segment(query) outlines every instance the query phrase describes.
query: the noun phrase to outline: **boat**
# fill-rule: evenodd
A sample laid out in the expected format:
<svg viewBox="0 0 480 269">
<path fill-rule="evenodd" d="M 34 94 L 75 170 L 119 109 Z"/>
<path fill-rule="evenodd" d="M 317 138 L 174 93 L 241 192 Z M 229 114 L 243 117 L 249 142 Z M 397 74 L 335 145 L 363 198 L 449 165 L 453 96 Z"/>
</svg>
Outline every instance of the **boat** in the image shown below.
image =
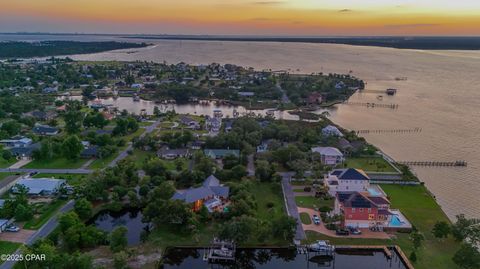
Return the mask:
<svg viewBox="0 0 480 269">
<path fill-rule="evenodd" d="M 135 102 L 139 102 L 140 101 L 140 97 L 138 95 L 134 95 L 133 97 L 133 101 Z"/>
<path fill-rule="evenodd" d="M 378 95 L 377 98 L 379 100 L 383 100 L 383 96 L 382 95 Z"/>
<path fill-rule="evenodd" d="M 223 114 L 221 110 L 219 109 L 215 109 L 214 111 L 213 109 L 213 113 L 214 117 L 219 117 L 219 118 L 223 117 Z"/>
<path fill-rule="evenodd" d="M 275 109 L 270 109 L 266 111 L 266 115 L 269 116 L 273 117 L 275 113 Z"/>
<path fill-rule="evenodd" d="M 395 95 L 397 91 L 398 90 L 393 88 L 390 88 L 386 89 L 387 96 L 388 95 Z"/>
<path fill-rule="evenodd" d="M 335 247 L 329 243 L 329 241 L 324 240 L 320 240 L 316 242 L 307 246 L 308 250 L 316 252 L 325 252 L 330 253 L 334 251 L 335 249 Z"/>
<path fill-rule="evenodd" d="M 215 249 L 213 250 L 213 254 L 214 256 L 223 257 L 227 257 L 225 258 L 233 257 L 234 255 L 233 251 L 225 247 L 223 247 L 219 249 Z"/>
</svg>

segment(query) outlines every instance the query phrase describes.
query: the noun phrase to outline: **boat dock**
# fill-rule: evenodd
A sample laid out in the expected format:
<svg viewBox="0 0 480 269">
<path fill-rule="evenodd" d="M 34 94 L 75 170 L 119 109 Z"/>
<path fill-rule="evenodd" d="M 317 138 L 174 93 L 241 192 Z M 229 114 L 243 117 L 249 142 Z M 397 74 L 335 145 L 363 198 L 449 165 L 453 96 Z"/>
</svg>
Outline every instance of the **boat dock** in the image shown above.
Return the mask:
<svg viewBox="0 0 480 269">
<path fill-rule="evenodd" d="M 225 240 L 221 240 L 214 238 L 209 248 L 205 249 L 204 253 L 203 260 L 212 263 L 231 262 L 235 261 L 236 246 L 234 242 Z"/>
<path fill-rule="evenodd" d="M 414 127 L 416 128 L 408 129 L 378 129 L 368 130 L 370 129 L 362 130 L 355 130 L 353 131 L 357 134 L 382 134 L 386 133 L 391 134 L 401 134 L 414 133 L 418 133 L 422 132 L 422 128 L 418 127 Z"/>
<path fill-rule="evenodd" d="M 431 166 L 450 167 L 465 167 L 467 166 L 467 162 L 463 160 L 458 160 L 456 161 L 399 161 L 398 163 L 405 165 L 416 166 Z"/>
<path fill-rule="evenodd" d="M 338 250 L 350 250 L 354 251 L 359 250 L 379 250 L 383 252 L 388 258 L 391 258 L 392 257 L 392 253 L 388 247 L 384 245 L 383 246 L 381 245 L 339 245 L 335 247 Z"/>
<path fill-rule="evenodd" d="M 398 109 L 399 105 L 397 104 L 385 104 L 381 103 L 365 102 L 352 102 L 346 101 L 348 102 L 343 102 L 343 104 L 352 105 L 363 106 L 369 108 L 383 108 L 394 109 Z"/>
</svg>

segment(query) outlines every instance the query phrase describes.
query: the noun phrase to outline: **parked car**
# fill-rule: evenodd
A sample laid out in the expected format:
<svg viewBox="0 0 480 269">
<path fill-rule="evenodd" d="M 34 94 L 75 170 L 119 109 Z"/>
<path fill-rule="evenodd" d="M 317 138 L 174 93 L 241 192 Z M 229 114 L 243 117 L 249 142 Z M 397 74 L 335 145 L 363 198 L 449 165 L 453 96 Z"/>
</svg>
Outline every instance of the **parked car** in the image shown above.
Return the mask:
<svg viewBox="0 0 480 269">
<path fill-rule="evenodd" d="M 341 235 L 346 236 L 350 234 L 350 232 L 346 229 L 337 229 L 336 232 L 337 235 Z"/>
<path fill-rule="evenodd" d="M 312 218 L 315 225 L 319 225 L 320 223 L 320 217 L 319 219 L 318 215 L 313 215 L 313 217 Z"/>
<path fill-rule="evenodd" d="M 21 229 L 17 226 L 12 225 L 7 227 L 6 226 L 5 231 L 10 232 L 17 232 Z"/>
<path fill-rule="evenodd" d="M 360 235 L 362 233 L 358 228 L 350 227 L 349 230 L 352 235 Z"/>
</svg>

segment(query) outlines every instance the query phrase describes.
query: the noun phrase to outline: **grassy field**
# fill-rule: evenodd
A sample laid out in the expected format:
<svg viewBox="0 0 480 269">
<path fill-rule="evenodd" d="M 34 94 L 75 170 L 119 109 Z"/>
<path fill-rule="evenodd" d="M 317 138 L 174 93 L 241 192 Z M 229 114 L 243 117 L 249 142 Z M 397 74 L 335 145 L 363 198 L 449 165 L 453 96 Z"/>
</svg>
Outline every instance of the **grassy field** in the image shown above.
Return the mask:
<svg viewBox="0 0 480 269">
<path fill-rule="evenodd" d="M 141 170 L 146 161 L 147 160 L 152 157 L 156 157 L 155 153 L 151 152 L 149 152 L 137 149 L 134 149 L 133 151 L 133 155 L 129 157 L 131 158 L 135 161 L 136 165 Z"/>
<path fill-rule="evenodd" d="M 15 250 L 19 248 L 21 244 L 19 243 L 3 241 L 0 241 L 0 254 L 12 254 L 16 251 Z M 1 259 L 0 261 L 0 265 L 2 263 Z"/>
<path fill-rule="evenodd" d="M 257 206 L 256 217 L 260 219 L 266 220 L 270 220 L 285 214 L 284 200 L 282 194 L 281 186 L 277 183 L 256 182 L 252 187 L 251 192 L 254 196 L 257 202 Z"/>
<path fill-rule="evenodd" d="M 44 173 L 40 173 L 35 175 L 34 174 L 33 178 L 48 178 L 65 179 L 69 185 L 76 186 L 80 185 L 83 179 L 84 180 L 87 176 L 88 175 L 80 174 L 52 174 Z"/>
<path fill-rule="evenodd" d="M 325 200 L 311 196 L 296 196 L 295 199 L 297 206 L 307 208 L 313 208 L 311 209 L 320 208 L 326 206 L 333 208 L 334 204 L 334 200 L 333 199 L 329 200 Z"/>
<path fill-rule="evenodd" d="M 427 269 L 431 268 L 444 269 L 453 269 L 458 268 L 452 261 L 453 254 L 457 251 L 460 245 L 451 238 L 441 240 L 434 238 L 431 232 L 433 225 L 438 221 L 448 221 L 448 219 L 437 203 L 428 193 L 425 187 L 418 186 L 382 185 L 382 187 L 390 198 L 392 203 L 391 208 L 398 208 L 418 230 L 425 236 L 425 240 L 419 250 L 416 251 L 417 256 L 417 260 L 414 264 L 415 268 L 420 269 Z M 307 231 L 307 242 L 311 242 L 317 240 L 330 240 L 332 243 L 341 245 L 345 244 L 350 245 L 399 245 L 403 251 L 408 257 L 413 250 L 413 246 L 408 234 L 404 233 L 396 233 L 395 238 L 390 240 L 372 239 L 331 238 L 327 236 L 313 232 Z"/>
<path fill-rule="evenodd" d="M 345 162 L 346 167 L 351 168 L 356 168 L 361 169 L 365 171 L 378 172 L 396 172 L 396 170 L 386 161 L 382 158 L 380 157 L 377 157 L 373 158 L 347 158 Z"/>
<path fill-rule="evenodd" d="M 7 168 L 11 166 L 12 165 L 18 161 L 14 158 L 9 159 L 11 160 L 5 160 L 4 158 L 0 157 L 0 168 Z"/>
<path fill-rule="evenodd" d="M 81 159 L 71 160 L 61 157 L 63 158 L 58 158 L 50 160 L 35 160 L 22 167 L 23 168 L 38 169 L 71 169 L 80 168 L 86 161 L 87 163 L 87 159 Z"/>
<path fill-rule="evenodd" d="M 300 213 L 300 218 L 302 223 L 306 225 L 310 225 L 312 222 L 312 221 L 309 214 L 304 212 Z"/>
<path fill-rule="evenodd" d="M 27 229 L 38 229 L 50 219 L 56 211 L 60 209 L 60 207 L 64 205 L 67 202 L 64 200 L 57 200 L 49 204 L 44 206 L 40 215 L 35 217 L 31 220 L 25 223 L 24 228 Z"/>
</svg>

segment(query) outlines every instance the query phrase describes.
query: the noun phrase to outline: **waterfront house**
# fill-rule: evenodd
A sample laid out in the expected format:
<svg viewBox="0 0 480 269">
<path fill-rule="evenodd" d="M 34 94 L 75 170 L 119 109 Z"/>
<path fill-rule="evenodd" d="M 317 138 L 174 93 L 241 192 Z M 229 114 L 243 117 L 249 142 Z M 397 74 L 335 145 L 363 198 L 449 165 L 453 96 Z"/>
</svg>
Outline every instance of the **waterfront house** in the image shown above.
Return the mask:
<svg viewBox="0 0 480 269">
<path fill-rule="evenodd" d="M 191 118 L 186 116 L 182 116 L 180 119 L 181 124 L 185 125 L 189 128 L 194 129 L 199 129 L 200 127 L 200 123 L 198 121 L 194 120 Z"/>
<path fill-rule="evenodd" d="M 323 96 L 318 92 L 314 92 L 310 94 L 309 94 L 306 100 L 306 103 L 309 104 L 321 104 L 323 100 Z"/>
<path fill-rule="evenodd" d="M 46 136 L 53 136 L 58 134 L 59 130 L 58 128 L 49 126 L 47 125 L 36 125 L 32 130 L 33 133 L 37 135 Z"/>
<path fill-rule="evenodd" d="M 373 227 L 384 227 L 389 218 L 390 213 L 389 209 L 390 203 L 385 197 L 376 197 L 372 199 L 363 193 L 359 192 L 339 192 L 336 194 L 335 205 L 335 213 L 343 215 L 342 225 L 346 227 L 366 228 Z"/>
<path fill-rule="evenodd" d="M 224 129 L 226 133 L 227 131 L 227 133 L 231 131 L 233 128 L 233 122 L 232 120 L 228 120 L 226 121 L 225 122 L 225 127 Z"/>
<path fill-rule="evenodd" d="M 210 131 L 213 132 L 217 133 L 220 131 L 222 123 L 222 121 L 221 117 L 211 117 L 207 116 L 206 119 L 205 125 L 205 129 Z"/>
<path fill-rule="evenodd" d="M 222 159 L 227 156 L 232 155 L 236 157 L 238 157 L 240 156 L 240 152 L 239 150 L 223 149 L 205 149 L 204 152 L 205 155 L 213 159 Z"/>
<path fill-rule="evenodd" d="M 229 187 L 221 185 L 219 180 L 215 176 L 211 175 L 203 182 L 202 186 L 196 188 L 192 188 L 185 190 L 178 191 L 173 195 L 172 200 L 179 200 L 183 201 L 188 204 L 191 204 L 193 211 L 199 211 L 204 205 L 210 213 L 215 211 L 222 212 L 225 210 L 225 206 L 229 203 Z"/>
<path fill-rule="evenodd" d="M 57 194 L 65 185 L 66 181 L 62 179 L 44 178 L 23 178 L 18 181 L 16 185 L 11 189 L 12 193 L 18 193 L 18 186 L 24 186 L 27 190 L 27 194 L 31 196 L 51 196 Z"/>
<path fill-rule="evenodd" d="M 344 89 L 346 86 L 344 82 L 343 81 L 339 81 L 339 82 L 335 84 L 335 89 L 338 90 Z"/>
<path fill-rule="evenodd" d="M 342 153 L 337 148 L 331 147 L 313 147 L 311 150 L 312 152 L 317 153 L 320 155 L 320 160 L 322 164 L 335 166 L 335 165 L 343 163 L 344 159 L 344 157 Z"/>
<path fill-rule="evenodd" d="M 190 143 L 190 148 L 194 150 L 198 150 L 202 148 L 205 144 L 205 141 L 199 140 L 195 140 Z"/>
<path fill-rule="evenodd" d="M 183 158 L 187 158 L 191 156 L 191 151 L 190 153 L 189 149 L 184 148 L 176 149 L 169 149 L 168 147 L 164 147 L 157 152 L 157 156 L 163 159 L 172 160 L 170 159 Z"/>
<path fill-rule="evenodd" d="M 338 141 L 338 146 L 341 151 L 345 153 L 348 153 L 352 151 L 353 147 L 350 142 L 346 139 L 342 137 Z"/>
<path fill-rule="evenodd" d="M 334 136 L 343 137 L 343 135 L 341 131 L 336 127 L 332 125 L 329 125 L 322 129 L 322 134 L 325 136 Z"/>
<path fill-rule="evenodd" d="M 325 186 L 328 190 L 328 193 L 335 198 L 336 192 L 355 191 L 362 192 L 367 191 L 370 186 L 370 179 L 368 175 L 361 169 L 348 168 L 346 169 L 336 169 L 327 174 L 324 181 Z"/>
</svg>

